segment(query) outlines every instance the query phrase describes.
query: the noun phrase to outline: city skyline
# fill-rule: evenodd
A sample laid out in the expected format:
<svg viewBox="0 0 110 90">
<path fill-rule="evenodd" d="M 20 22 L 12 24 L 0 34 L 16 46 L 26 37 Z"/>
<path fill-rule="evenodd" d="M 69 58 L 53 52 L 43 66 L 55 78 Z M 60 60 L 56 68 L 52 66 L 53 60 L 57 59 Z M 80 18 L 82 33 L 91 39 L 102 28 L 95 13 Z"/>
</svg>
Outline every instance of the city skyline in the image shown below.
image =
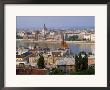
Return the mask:
<svg viewBox="0 0 110 90">
<path fill-rule="evenodd" d="M 95 73 L 95 29 L 93 28 L 86 28 L 88 26 L 89 27 L 94 26 L 94 19 L 96 19 L 92 16 L 75 16 L 46 16 L 26 17 L 18 16 L 17 19 L 17 26 L 23 27 L 22 26 L 29 28 L 27 29 L 18 29 L 18 28 L 15 30 L 21 30 L 16 32 L 16 75 L 94 75 Z M 79 26 L 86 26 L 85 28 L 79 28 Z M 36 27 L 35 29 L 31 29 L 32 27 Z M 67 28 L 64 27 L 69 27 Z"/>
<path fill-rule="evenodd" d="M 79 28 L 85 28 L 83 27 L 90 28 L 94 28 L 95 26 L 95 17 L 93 16 L 16 16 L 16 28 L 30 28 L 28 29 L 33 28 L 42 28 L 42 27 L 45 23 L 47 27 L 50 28 L 74 28 L 72 27 Z"/>
</svg>

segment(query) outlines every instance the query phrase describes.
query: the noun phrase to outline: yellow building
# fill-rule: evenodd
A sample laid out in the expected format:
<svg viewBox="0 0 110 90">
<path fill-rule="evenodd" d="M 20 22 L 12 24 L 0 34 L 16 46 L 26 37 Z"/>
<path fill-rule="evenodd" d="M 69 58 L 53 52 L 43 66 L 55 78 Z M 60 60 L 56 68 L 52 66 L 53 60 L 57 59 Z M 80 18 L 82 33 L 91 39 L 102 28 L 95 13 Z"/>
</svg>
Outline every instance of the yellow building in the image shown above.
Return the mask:
<svg viewBox="0 0 110 90">
<path fill-rule="evenodd" d="M 31 54 L 30 56 L 29 54 L 29 62 L 31 66 L 36 66 L 37 64 L 36 55 L 35 54 Z"/>
<path fill-rule="evenodd" d="M 21 55 L 16 55 L 16 61 L 23 61 L 23 56 Z"/>
</svg>

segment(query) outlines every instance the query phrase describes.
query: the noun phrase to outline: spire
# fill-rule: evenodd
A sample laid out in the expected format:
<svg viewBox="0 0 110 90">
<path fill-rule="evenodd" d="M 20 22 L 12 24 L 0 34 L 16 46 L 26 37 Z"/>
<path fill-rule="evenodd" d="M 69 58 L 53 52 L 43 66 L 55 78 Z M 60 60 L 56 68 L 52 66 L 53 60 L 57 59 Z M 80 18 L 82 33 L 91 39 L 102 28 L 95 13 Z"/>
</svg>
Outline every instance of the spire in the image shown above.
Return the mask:
<svg viewBox="0 0 110 90">
<path fill-rule="evenodd" d="M 45 28 L 45 23 L 44 26 Z"/>
<path fill-rule="evenodd" d="M 46 29 L 47 31 L 46 25 L 45 27 L 45 23 L 43 27 L 45 31 Z"/>
<path fill-rule="evenodd" d="M 61 37 L 62 35 L 61 47 L 62 48 L 68 48 L 68 44 L 66 42 L 64 38 L 64 34 L 62 32 Z"/>
<path fill-rule="evenodd" d="M 62 44 L 64 44 L 64 36 L 62 32 Z"/>
</svg>

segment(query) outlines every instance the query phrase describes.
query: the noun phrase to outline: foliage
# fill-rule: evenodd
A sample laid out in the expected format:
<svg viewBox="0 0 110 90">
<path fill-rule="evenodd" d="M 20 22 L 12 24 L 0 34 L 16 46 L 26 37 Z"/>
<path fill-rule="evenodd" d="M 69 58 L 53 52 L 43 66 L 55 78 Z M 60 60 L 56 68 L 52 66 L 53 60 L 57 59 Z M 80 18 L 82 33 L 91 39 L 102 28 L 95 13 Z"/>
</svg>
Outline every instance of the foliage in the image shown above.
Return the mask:
<svg viewBox="0 0 110 90">
<path fill-rule="evenodd" d="M 43 55 L 40 55 L 40 59 L 39 57 L 37 64 L 39 69 L 41 69 L 45 68 L 44 62 L 44 58 Z"/>
<path fill-rule="evenodd" d="M 85 71 L 89 74 L 95 74 L 95 69 L 94 68 L 90 68 Z"/>
<path fill-rule="evenodd" d="M 88 52 L 89 55 L 92 55 L 92 52 Z"/>
<path fill-rule="evenodd" d="M 79 71 L 78 71 L 70 73 L 72 75 L 94 75 L 95 73 L 95 69 L 94 68 L 90 68 L 85 70 Z"/>
<path fill-rule="evenodd" d="M 22 39 L 24 38 L 18 35 L 16 35 L 16 39 Z"/>
<path fill-rule="evenodd" d="M 87 52 L 82 51 L 84 52 L 81 52 L 77 55 L 75 55 L 75 64 L 76 72 L 73 72 L 69 74 L 76 75 L 90 75 L 95 74 L 95 69 L 91 67 L 89 69 L 88 66 L 88 57 L 86 53 Z"/>
<path fill-rule="evenodd" d="M 18 55 L 18 52 L 16 52 L 16 55 Z"/>
<path fill-rule="evenodd" d="M 88 69 L 88 57 L 86 53 L 85 52 L 81 52 L 77 55 L 75 55 L 75 65 L 76 71 L 79 71 Z"/>
<path fill-rule="evenodd" d="M 78 35 L 72 35 L 74 36 L 70 36 L 67 38 L 66 36 L 66 40 L 70 41 L 74 41 L 78 40 L 79 36 L 78 38 Z"/>
<path fill-rule="evenodd" d="M 64 74 L 63 71 L 58 68 L 52 68 L 49 72 L 49 74 L 54 75 L 63 75 Z"/>
</svg>

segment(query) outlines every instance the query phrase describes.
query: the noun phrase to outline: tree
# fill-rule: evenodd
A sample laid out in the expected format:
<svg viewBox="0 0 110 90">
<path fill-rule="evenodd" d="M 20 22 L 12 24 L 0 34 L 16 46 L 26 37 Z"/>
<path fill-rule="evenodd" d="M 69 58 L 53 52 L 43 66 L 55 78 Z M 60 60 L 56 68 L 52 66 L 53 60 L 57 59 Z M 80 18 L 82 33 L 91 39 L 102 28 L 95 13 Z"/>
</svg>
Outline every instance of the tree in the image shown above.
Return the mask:
<svg viewBox="0 0 110 90">
<path fill-rule="evenodd" d="M 86 55 L 82 58 L 82 62 L 83 66 L 82 70 L 84 70 L 88 69 L 88 57 L 86 53 L 83 55 Z"/>
<path fill-rule="evenodd" d="M 44 58 L 43 55 L 40 55 L 40 59 L 39 57 L 37 64 L 39 69 L 41 69 L 45 68 L 44 62 Z"/>
<path fill-rule="evenodd" d="M 69 36 L 68 40 L 70 41 L 74 41 L 78 40 L 79 36 L 78 38 L 78 35 L 72 35 L 74 36 Z"/>
<path fill-rule="evenodd" d="M 16 35 L 16 39 L 23 39 L 23 37 L 18 35 Z"/>
<path fill-rule="evenodd" d="M 87 56 L 86 52 L 82 51 L 84 52 L 81 52 L 77 55 L 75 55 L 75 64 L 76 72 L 69 73 L 72 75 L 90 75 L 95 74 L 95 69 L 91 67 L 89 69 L 88 66 L 88 54 Z"/>
<path fill-rule="evenodd" d="M 88 52 L 89 55 L 92 55 L 92 52 Z"/>
<path fill-rule="evenodd" d="M 90 69 L 80 71 L 69 73 L 72 75 L 94 75 L 95 73 L 95 69 L 93 68 L 88 68 Z"/>
<path fill-rule="evenodd" d="M 16 55 L 18 55 L 18 52 L 16 52 Z"/>
<path fill-rule="evenodd" d="M 86 70 L 86 73 L 89 74 L 95 74 L 95 69 L 94 68 L 90 68 Z"/>
<path fill-rule="evenodd" d="M 80 70 L 82 70 L 83 66 L 82 55 L 83 54 L 79 53 L 78 58 L 80 64 L 79 69 Z"/>
<path fill-rule="evenodd" d="M 75 66 L 77 72 L 78 70 L 80 65 L 77 53 L 75 56 Z"/>
<path fill-rule="evenodd" d="M 77 55 L 75 55 L 75 63 L 76 71 L 78 71 L 87 70 L 88 68 L 88 57 L 86 53 L 87 52 L 81 52 Z"/>
<path fill-rule="evenodd" d="M 58 68 L 53 68 L 50 70 L 50 74 L 53 75 L 63 75 L 65 73 L 63 71 Z"/>
</svg>

